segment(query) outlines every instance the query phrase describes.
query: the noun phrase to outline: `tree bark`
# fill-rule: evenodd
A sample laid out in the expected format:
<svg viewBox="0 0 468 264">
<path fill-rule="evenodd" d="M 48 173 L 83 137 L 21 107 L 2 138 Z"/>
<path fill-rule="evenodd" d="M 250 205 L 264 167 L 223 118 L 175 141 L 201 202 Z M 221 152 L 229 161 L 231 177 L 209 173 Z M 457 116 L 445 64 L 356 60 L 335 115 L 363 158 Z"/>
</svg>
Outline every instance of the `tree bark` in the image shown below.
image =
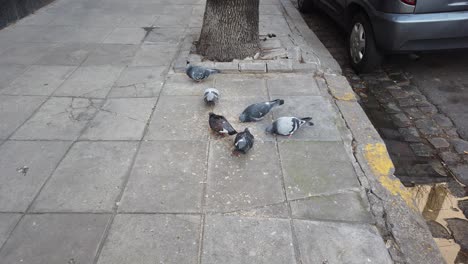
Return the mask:
<svg viewBox="0 0 468 264">
<path fill-rule="evenodd" d="M 253 57 L 259 49 L 259 0 L 207 0 L 202 29 L 199 41 L 197 45 L 197 50 L 199 54 L 210 60 L 227 62 L 236 59 L 243 59 L 250 56 Z"/>
</svg>

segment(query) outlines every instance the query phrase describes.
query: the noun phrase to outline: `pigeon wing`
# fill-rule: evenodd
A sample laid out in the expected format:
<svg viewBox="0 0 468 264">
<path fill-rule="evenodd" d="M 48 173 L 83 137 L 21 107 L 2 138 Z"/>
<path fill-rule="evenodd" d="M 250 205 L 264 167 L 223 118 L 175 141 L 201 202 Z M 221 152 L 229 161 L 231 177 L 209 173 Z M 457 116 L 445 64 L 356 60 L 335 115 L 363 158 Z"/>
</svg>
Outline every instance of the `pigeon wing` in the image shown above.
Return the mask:
<svg viewBox="0 0 468 264">
<path fill-rule="evenodd" d="M 272 106 L 266 103 L 257 103 L 259 104 L 254 104 L 248 107 L 244 110 L 244 113 L 251 118 L 258 119 L 260 119 L 264 117 L 270 111 L 271 107 Z"/>
<path fill-rule="evenodd" d="M 197 80 L 202 80 L 208 77 L 209 73 L 207 70 L 201 67 L 197 66 L 192 66 L 194 67 L 191 67 L 189 74 L 192 79 Z"/>
</svg>

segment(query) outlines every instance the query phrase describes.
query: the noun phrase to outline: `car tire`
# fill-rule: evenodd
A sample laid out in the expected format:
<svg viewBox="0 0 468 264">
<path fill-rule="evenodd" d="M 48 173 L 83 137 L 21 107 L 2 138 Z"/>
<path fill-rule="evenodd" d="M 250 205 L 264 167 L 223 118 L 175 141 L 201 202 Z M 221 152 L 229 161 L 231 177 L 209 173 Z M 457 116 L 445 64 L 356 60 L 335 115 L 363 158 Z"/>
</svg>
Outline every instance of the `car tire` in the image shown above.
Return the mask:
<svg viewBox="0 0 468 264">
<path fill-rule="evenodd" d="M 298 8 L 301 13 L 307 13 L 311 11 L 312 9 L 312 1 L 314 0 L 297 0 L 298 6 Z"/>
<path fill-rule="evenodd" d="M 348 41 L 348 52 L 352 68 L 359 73 L 366 73 L 374 71 L 380 67 L 383 59 L 383 55 L 376 45 L 375 38 L 372 26 L 366 15 L 362 13 L 358 13 L 352 18 L 351 29 L 349 32 Z"/>
</svg>

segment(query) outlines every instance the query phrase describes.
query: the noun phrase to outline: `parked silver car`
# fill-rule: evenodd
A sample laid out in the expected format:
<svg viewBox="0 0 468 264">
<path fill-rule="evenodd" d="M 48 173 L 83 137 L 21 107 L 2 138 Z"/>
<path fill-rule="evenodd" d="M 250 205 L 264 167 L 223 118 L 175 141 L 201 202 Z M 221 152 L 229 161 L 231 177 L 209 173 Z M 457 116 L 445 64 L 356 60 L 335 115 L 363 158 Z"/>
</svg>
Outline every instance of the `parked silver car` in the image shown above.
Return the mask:
<svg viewBox="0 0 468 264">
<path fill-rule="evenodd" d="M 311 8 L 317 8 L 324 11 L 349 33 L 348 41 L 351 64 L 356 71 L 361 72 L 370 71 L 380 64 L 383 54 L 390 53 L 468 48 L 468 0 L 463 0 L 297 0 L 300 12 L 310 11 Z"/>
</svg>

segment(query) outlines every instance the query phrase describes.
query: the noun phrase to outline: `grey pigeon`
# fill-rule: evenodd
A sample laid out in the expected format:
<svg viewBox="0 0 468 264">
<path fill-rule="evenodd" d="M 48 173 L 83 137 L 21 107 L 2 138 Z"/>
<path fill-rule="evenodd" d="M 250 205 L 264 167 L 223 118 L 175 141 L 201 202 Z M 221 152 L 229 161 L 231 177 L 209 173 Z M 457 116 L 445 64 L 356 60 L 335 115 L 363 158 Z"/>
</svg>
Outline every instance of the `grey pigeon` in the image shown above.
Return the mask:
<svg viewBox="0 0 468 264">
<path fill-rule="evenodd" d="M 239 152 L 246 154 L 253 146 L 254 142 L 254 137 L 250 132 L 248 128 L 244 128 L 246 129 L 244 131 L 237 134 L 235 140 L 234 146 L 236 151 Z"/>
<path fill-rule="evenodd" d="M 220 71 L 216 69 L 204 68 L 206 67 L 198 66 L 193 66 L 188 62 L 187 61 L 186 72 L 187 76 L 191 78 L 193 80 L 198 82 L 202 81 L 210 76 L 211 74 L 220 73 Z"/>
<path fill-rule="evenodd" d="M 283 105 L 285 101 L 281 99 L 277 99 L 272 101 L 253 104 L 247 107 L 240 116 L 239 119 L 242 122 L 250 122 L 259 121 L 265 117 L 273 107 Z"/>
<path fill-rule="evenodd" d="M 272 133 L 274 134 L 286 136 L 290 136 L 306 123 L 310 124 L 308 125 L 313 125 L 313 123 L 309 121 L 313 118 L 309 117 L 301 118 L 293 117 L 281 117 L 276 120 L 270 126 L 266 128 L 266 132 Z"/>
<path fill-rule="evenodd" d="M 237 134 L 237 132 L 227 120 L 224 116 L 220 115 L 217 115 L 211 112 L 209 114 L 209 122 L 210 128 L 214 131 L 219 134 L 225 134 L 232 135 Z"/>
<path fill-rule="evenodd" d="M 213 88 L 207 88 L 204 92 L 204 99 L 205 103 L 209 104 L 210 105 L 214 105 L 218 102 L 219 98 L 219 92 L 217 89 Z"/>
</svg>

